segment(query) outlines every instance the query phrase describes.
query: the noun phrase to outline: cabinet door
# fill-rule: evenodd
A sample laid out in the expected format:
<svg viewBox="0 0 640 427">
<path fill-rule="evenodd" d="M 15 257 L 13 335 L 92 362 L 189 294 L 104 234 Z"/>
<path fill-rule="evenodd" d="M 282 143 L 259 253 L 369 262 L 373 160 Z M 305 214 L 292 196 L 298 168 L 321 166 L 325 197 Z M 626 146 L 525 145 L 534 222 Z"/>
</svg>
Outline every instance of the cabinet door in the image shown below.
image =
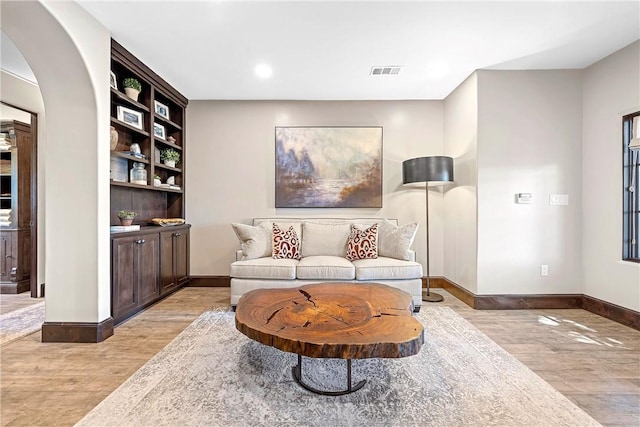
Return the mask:
<svg viewBox="0 0 640 427">
<path fill-rule="evenodd" d="M 4 231 L 0 235 L 0 281 L 7 282 L 12 280 L 11 272 L 14 264 L 13 259 L 13 238 L 14 232 Z"/>
<path fill-rule="evenodd" d="M 189 236 L 189 230 L 184 230 L 177 233 L 175 240 L 174 250 L 175 254 L 175 274 L 178 285 L 188 280 L 188 258 Z"/>
<path fill-rule="evenodd" d="M 136 242 L 137 250 L 137 263 L 136 267 L 138 271 L 139 304 L 141 305 L 156 299 L 159 295 L 159 269 L 160 243 L 159 234 L 149 234 L 141 236 Z"/>
<path fill-rule="evenodd" d="M 136 268 L 137 260 L 137 237 L 124 237 L 112 240 L 112 317 L 117 320 L 136 309 L 138 305 L 137 276 Z"/>
<path fill-rule="evenodd" d="M 31 268 L 31 235 L 30 230 L 20 230 L 16 232 L 17 240 L 14 244 L 17 259 L 15 263 L 17 268 L 16 281 L 28 280 L 30 278 Z"/>
<path fill-rule="evenodd" d="M 161 292 L 164 293 L 176 286 L 174 270 L 174 232 L 162 232 L 160 235 L 161 244 L 160 253 L 161 258 L 160 262 L 161 280 Z"/>
</svg>

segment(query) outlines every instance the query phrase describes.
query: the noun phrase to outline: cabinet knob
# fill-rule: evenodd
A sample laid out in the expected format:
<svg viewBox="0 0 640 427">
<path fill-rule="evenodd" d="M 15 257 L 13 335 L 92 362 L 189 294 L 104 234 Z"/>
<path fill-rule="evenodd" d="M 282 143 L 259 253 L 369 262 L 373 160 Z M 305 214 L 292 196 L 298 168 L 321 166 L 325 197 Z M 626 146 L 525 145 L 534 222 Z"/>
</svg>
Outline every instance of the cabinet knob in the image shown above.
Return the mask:
<svg viewBox="0 0 640 427">
<path fill-rule="evenodd" d="M 145 242 L 145 240 L 141 239 L 137 240 L 134 242 L 137 244 L 144 244 Z"/>
<path fill-rule="evenodd" d="M 181 233 L 174 233 L 175 238 L 176 237 L 179 237 L 183 234 Z"/>
</svg>

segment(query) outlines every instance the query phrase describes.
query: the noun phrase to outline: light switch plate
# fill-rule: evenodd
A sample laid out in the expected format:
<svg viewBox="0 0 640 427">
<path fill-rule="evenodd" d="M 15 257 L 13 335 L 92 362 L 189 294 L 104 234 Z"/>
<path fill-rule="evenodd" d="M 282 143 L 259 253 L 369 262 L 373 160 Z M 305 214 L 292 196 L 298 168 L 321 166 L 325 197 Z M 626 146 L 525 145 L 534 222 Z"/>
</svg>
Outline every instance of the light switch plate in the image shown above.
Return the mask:
<svg viewBox="0 0 640 427">
<path fill-rule="evenodd" d="M 519 204 L 530 204 L 532 199 L 532 194 L 530 193 L 517 193 L 516 196 L 516 203 Z"/>
<path fill-rule="evenodd" d="M 550 194 L 550 199 L 549 201 L 550 205 L 568 205 L 569 203 L 569 198 L 568 194 Z"/>
</svg>

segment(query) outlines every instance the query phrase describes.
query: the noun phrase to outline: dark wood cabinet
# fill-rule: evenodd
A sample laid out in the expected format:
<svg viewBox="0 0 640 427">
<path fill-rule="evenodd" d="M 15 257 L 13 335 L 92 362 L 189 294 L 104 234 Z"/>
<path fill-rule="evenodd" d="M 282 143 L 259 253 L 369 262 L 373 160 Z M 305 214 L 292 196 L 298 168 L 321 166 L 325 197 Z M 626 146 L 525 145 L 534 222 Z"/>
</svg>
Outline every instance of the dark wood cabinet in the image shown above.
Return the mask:
<svg viewBox="0 0 640 427">
<path fill-rule="evenodd" d="M 188 242 L 190 225 L 175 226 L 169 231 L 164 228 L 155 226 L 143 227 L 139 232 L 129 233 L 112 233 L 112 316 L 117 324 L 174 291 L 187 282 L 189 277 L 188 262 Z"/>
<path fill-rule="evenodd" d="M 115 321 L 122 320 L 159 297 L 159 234 L 146 234 L 113 239 L 112 268 L 113 273 L 112 284 L 112 315 Z"/>
<path fill-rule="evenodd" d="M 188 281 L 188 265 L 189 229 L 181 229 L 179 230 L 173 230 L 160 233 L 161 249 L 161 259 L 160 263 L 161 275 L 161 293 L 164 294 L 183 284 Z"/>
<path fill-rule="evenodd" d="M 31 275 L 31 232 L 32 220 L 31 216 L 33 183 L 32 178 L 33 152 L 31 125 L 16 121 L 1 121 L 0 128 L 2 133 L 3 147 L 0 151 L 0 253 L 1 260 L 0 287 L 0 293 L 21 293 L 29 290 Z"/>
</svg>

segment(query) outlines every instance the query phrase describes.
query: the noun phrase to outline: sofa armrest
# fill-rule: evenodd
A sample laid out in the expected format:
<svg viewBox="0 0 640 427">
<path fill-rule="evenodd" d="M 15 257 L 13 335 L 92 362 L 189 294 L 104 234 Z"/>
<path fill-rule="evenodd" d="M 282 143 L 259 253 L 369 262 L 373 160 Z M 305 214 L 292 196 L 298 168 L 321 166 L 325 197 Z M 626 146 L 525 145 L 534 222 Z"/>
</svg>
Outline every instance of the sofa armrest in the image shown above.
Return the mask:
<svg viewBox="0 0 640 427">
<path fill-rule="evenodd" d="M 409 259 L 409 260 L 415 262 L 416 260 L 416 255 L 415 251 L 411 250 L 408 251 Z"/>
<path fill-rule="evenodd" d="M 243 251 L 241 250 L 237 250 L 236 253 L 236 261 L 241 261 L 243 257 Z"/>
</svg>

